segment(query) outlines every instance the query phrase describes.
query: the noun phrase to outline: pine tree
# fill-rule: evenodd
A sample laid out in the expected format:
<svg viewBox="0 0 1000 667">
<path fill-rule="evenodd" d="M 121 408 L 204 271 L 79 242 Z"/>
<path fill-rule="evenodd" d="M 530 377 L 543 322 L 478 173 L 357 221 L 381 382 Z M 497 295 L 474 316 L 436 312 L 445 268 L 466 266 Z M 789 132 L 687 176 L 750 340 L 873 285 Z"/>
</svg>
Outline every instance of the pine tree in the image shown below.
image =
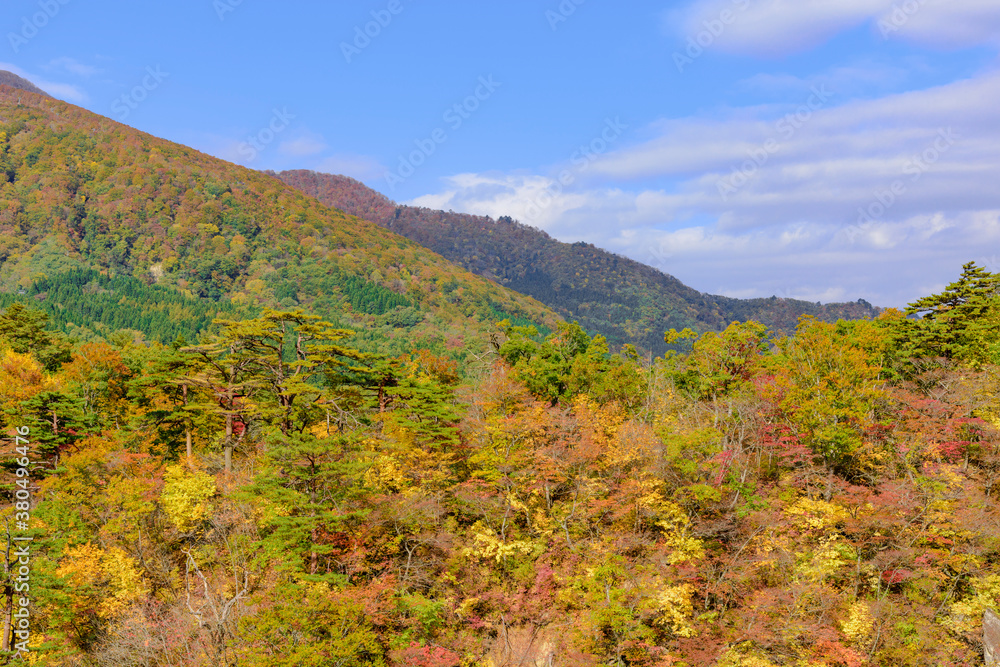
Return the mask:
<svg viewBox="0 0 1000 667">
<path fill-rule="evenodd" d="M 972 262 L 963 265 L 963 271 L 959 280 L 949 285 L 944 292 L 922 298 L 910 304 L 906 311 L 906 315 L 920 315 L 920 320 L 903 322 L 904 351 L 914 357 L 941 357 L 977 366 L 992 360 L 1000 335 L 997 326 L 1000 310 L 998 299 L 1000 292 L 1000 274 L 993 274 Z"/>
<path fill-rule="evenodd" d="M 388 393 L 393 403 L 392 421 L 399 427 L 412 434 L 415 443 L 428 449 L 441 451 L 450 449 L 458 444 L 460 440 L 457 425 L 461 416 L 455 404 L 453 383 L 446 381 L 417 361 L 404 360 L 395 365 L 398 380 Z"/>
<path fill-rule="evenodd" d="M 230 350 L 229 354 L 240 359 L 245 368 L 254 378 L 253 382 L 264 419 L 277 423 L 284 436 L 306 430 L 323 410 L 322 406 L 327 392 L 322 384 L 326 376 L 337 368 L 365 356 L 338 343 L 354 334 L 351 330 L 340 329 L 316 316 L 306 314 L 302 311 L 275 311 L 267 309 L 259 318 L 240 322 L 220 321 L 223 330 L 215 344 Z"/>
<path fill-rule="evenodd" d="M 70 345 L 63 337 L 47 330 L 48 316 L 43 312 L 29 308 L 20 303 L 12 303 L 0 317 L 0 339 L 6 342 L 15 352 L 22 353 L 32 352 L 48 371 L 54 371 L 70 359 Z"/>
<path fill-rule="evenodd" d="M 248 409 L 244 399 L 251 397 L 261 386 L 251 371 L 254 361 L 252 356 L 242 349 L 238 341 L 220 338 L 207 344 L 182 349 L 191 356 L 191 362 L 185 366 L 189 370 L 181 380 L 182 386 L 197 387 L 199 400 L 192 403 L 190 393 L 186 400 L 186 408 L 198 413 L 221 416 L 224 420 L 225 432 L 223 443 L 224 463 L 227 472 L 232 472 L 232 458 L 234 447 L 245 433 L 246 413 Z"/>
</svg>

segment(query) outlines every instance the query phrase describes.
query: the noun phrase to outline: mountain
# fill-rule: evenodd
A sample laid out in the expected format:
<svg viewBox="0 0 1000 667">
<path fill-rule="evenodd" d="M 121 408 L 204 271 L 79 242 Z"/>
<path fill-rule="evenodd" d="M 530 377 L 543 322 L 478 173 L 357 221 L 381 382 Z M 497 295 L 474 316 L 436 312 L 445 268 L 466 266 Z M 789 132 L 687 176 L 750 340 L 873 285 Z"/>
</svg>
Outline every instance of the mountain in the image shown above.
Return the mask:
<svg viewBox="0 0 1000 667">
<path fill-rule="evenodd" d="M 688 327 L 700 332 L 723 329 L 733 321 L 756 320 L 779 332 L 790 332 L 804 313 L 825 321 L 874 317 L 880 310 L 863 301 L 822 305 L 799 300 L 778 298 L 738 299 L 701 293 L 683 284 L 680 280 L 651 267 L 585 243 L 568 244 L 557 241 L 544 232 L 506 217 L 492 218 L 399 205 L 356 180 L 346 177 L 299 170 L 276 174 L 281 180 L 333 207 L 377 223 L 444 256 L 471 271 L 541 301 L 567 319 L 576 320 L 587 330 L 604 335 L 613 346 L 631 343 L 659 354 L 665 350 L 663 331 Z"/>
<path fill-rule="evenodd" d="M 50 97 L 49 95 L 29 81 L 7 70 L 0 70 L 0 86 L 7 86 L 19 90 L 33 93 L 43 97 Z"/>
<path fill-rule="evenodd" d="M 536 301 L 464 270 L 439 255 L 373 223 L 330 208 L 273 178 L 149 135 L 48 96 L 4 86 L 0 88 L 0 306 L 23 299 L 48 312 L 57 324 L 84 339 L 125 328 L 157 340 L 196 336 L 216 317 L 253 313 L 263 307 L 306 310 L 358 332 L 355 345 L 397 355 L 420 347 L 458 357 L 485 346 L 495 321 L 506 318 L 547 328 L 555 326 L 560 318 Z"/>
</svg>

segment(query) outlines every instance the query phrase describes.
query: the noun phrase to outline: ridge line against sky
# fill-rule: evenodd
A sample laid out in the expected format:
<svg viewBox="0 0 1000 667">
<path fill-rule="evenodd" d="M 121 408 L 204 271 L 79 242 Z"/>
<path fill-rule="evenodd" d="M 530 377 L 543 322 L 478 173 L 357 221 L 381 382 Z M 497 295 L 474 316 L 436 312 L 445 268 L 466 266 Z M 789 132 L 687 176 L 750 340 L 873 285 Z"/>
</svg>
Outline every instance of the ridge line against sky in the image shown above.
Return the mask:
<svg viewBox="0 0 1000 667">
<path fill-rule="evenodd" d="M 353 176 L 400 202 L 498 217 L 507 214 L 569 242 L 583 240 L 663 269 L 701 291 L 740 297 L 776 295 L 822 302 L 859 299 L 898 307 L 953 280 L 966 260 L 1000 272 L 1000 130 L 992 120 L 999 93 L 1000 5 L 986 0 L 714 0 L 630 3 L 625 7 L 587 0 L 512 1 L 501 6 L 436 7 L 405 0 L 363 1 L 347 7 L 307 0 L 293 7 L 236 0 L 182 0 L 167 7 L 122 7 L 107 0 L 10 0 L 4 13 L 6 29 L 0 67 L 28 78 L 50 94 L 154 134 L 257 169 L 304 168 Z"/>
</svg>

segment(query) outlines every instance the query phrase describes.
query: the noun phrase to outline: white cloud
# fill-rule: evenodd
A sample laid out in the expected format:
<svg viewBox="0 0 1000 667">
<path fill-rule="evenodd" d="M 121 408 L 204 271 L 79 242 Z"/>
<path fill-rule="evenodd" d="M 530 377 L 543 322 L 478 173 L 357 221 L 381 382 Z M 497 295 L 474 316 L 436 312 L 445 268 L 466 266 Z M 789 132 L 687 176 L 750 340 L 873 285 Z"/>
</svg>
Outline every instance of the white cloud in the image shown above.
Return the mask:
<svg viewBox="0 0 1000 667">
<path fill-rule="evenodd" d="M 869 204 L 878 191 L 901 181 L 904 192 L 896 194 L 889 216 L 895 219 L 934 204 L 955 208 L 992 204 L 996 196 L 986 185 L 1000 177 L 1000 131 L 991 118 L 992 101 L 1000 94 L 1000 76 L 993 73 L 974 79 L 870 101 L 855 101 L 833 107 L 832 96 L 828 107 L 791 106 L 766 119 L 735 116 L 728 120 L 679 119 L 659 125 L 660 135 L 650 141 L 603 156 L 592 166 L 592 171 L 614 181 L 680 179 L 681 186 L 657 197 L 657 209 L 669 218 L 700 210 L 717 215 L 729 226 L 799 218 L 843 224 L 857 207 Z"/>
<path fill-rule="evenodd" d="M 556 179 L 541 175 L 523 174 L 495 174 L 462 174 L 445 179 L 446 188 L 443 192 L 419 197 L 407 203 L 411 205 L 443 210 L 454 210 L 497 218 L 506 215 L 559 236 L 562 240 L 573 241 L 587 238 L 591 232 L 591 217 L 603 214 L 616 215 L 633 206 L 632 196 L 614 188 L 572 191 L 559 185 Z"/>
<path fill-rule="evenodd" d="M 369 156 L 344 153 L 339 153 L 324 158 L 314 166 L 314 170 L 335 175 L 345 175 L 362 181 L 376 178 L 384 175 L 385 167 L 376 159 Z"/>
<path fill-rule="evenodd" d="M 1000 36 L 1000 6 L 993 0 L 925 0 L 917 3 L 923 7 L 915 12 L 909 13 L 905 10 L 910 3 L 897 1 L 879 17 L 879 34 L 891 27 L 900 26 L 899 32 L 885 32 L 890 37 L 898 36 L 942 48 L 959 48 L 986 43 L 996 45 Z"/>
<path fill-rule="evenodd" d="M 883 94 L 889 89 L 906 84 L 912 78 L 913 62 L 908 68 L 886 63 L 877 59 L 870 58 L 853 61 L 849 64 L 838 66 L 806 78 L 802 78 L 788 74 L 759 73 L 740 82 L 736 86 L 742 92 L 761 93 L 786 99 L 800 95 L 814 86 L 825 86 L 834 91 L 841 100 L 852 97 L 862 97 L 871 94 Z"/>
<path fill-rule="evenodd" d="M 305 132 L 296 137 L 291 138 L 281 142 L 278 147 L 278 151 L 283 155 L 293 157 L 302 157 L 316 155 L 323 152 L 328 146 L 322 136 L 313 133 Z"/>
<path fill-rule="evenodd" d="M 441 192 L 414 199 L 413 204 L 493 216 L 508 215 L 539 227 L 566 241 L 585 240 L 661 268 L 703 291 L 738 296 L 785 296 L 817 300 L 865 298 L 877 304 L 900 306 L 955 279 L 962 263 L 974 259 L 1000 270 L 1000 261 L 987 249 L 1000 247 L 1000 127 L 995 122 L 995 100 L 1000 98 L 1000 73 L 990 72 L 971 79 L 871 100 L 853 100 L 821 90 L 828 100 L 808 106 L 810 91 L 796 104 L 738 109 L 713 120 L 686 118 L 664 120 L 643 131 L 649 140 L 602 155 L 567 186 L 560 186 L 552 175 L 568 164 L 545 173 L 463 174 L 447 179 Z M 748 171 L 744 180 L 730 181 L 741 167 Z M 720 183 L 738 183 L 720 192 Z"/>
<path fill-rule="evenodd" d="M 671 12 L 669 22 L 683 40 L 701 41 L 702 46 L 727 52 L 769 57 L 780 56 L 809 49 L 821 44 L 842 31 L 868 24 L 878 38 L 904 39 L 941 48 L 963 48 L 985 43 L 996 43 L 1000 30 L 1000 5 L 991 0 L 698 0 L 684 13 Z"/>
<path fill-rule="evenodd" d="M 253 154 L 248 151 L 246 140 L 241 141 L 225 135 L 199 132 L 191 134 L 186 143 L 197 149 L 226 161 L 256 168 L 261 168 L 250 159 Z"/>
<path fill-rule="evenodd" d="M 99 72 L 100 70 L 92 66 L 84 64 L 70 57 L 60 57 L 50 61 L 44 68 L 48 71 L 55 69 L 60 70 L 83 77 L 89 77 Z"/>
</svg>

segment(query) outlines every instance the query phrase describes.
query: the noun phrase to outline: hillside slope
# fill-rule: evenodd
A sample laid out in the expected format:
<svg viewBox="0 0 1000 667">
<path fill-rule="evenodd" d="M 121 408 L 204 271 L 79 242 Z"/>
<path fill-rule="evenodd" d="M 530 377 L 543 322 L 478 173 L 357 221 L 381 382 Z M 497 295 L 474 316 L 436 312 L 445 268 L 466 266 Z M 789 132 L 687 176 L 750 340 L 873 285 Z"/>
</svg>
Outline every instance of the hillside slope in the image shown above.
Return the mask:
<svg viewBox="0 0 1000 667">
<path fill-rule="evenodd" d="M 704 294 L 683 284 L 676 278 L 651 267 L 585 243 L 568 244 L 557 241 L 544 232 L 504 217 L 498 219 L 398 205 L 383 195 L 348 177 L 298 170 L 279 173 L 277 177 L 326 204 L 377 223 L 443 255 L 467 269 L 541 301 L 566 318 L 576 320 L 593 333 L 601 333 L 614 345 L 632 343 L 657 353 L 664 351 L 663 333 L 666 329 L 690 327 L 700 332 L 723 329 L 732 321 L 758 320 L 776 331 L 792 331 L 802 313 L 824 320 L 855 319 L 875 316 L 878 310 L 865 302 L 820 305 L 800 300 L 769 298 L 744 300 Z"/>
<path fill-rule="evenodd" d="M 494 321 L 505 317 L 552 327 L 560 318 L 539 303 L 470 273 L 434 253 L 379 226 L 329 208 L 274 178 L 151 136 L 63 102 L 7 86 L 0 86 L 0 288 L 6 302 L 18 295 L 51 312 L 66 308 L 66 299 L 108 298 L 109 283 L 85 277 L 92 270 L 117 280 L 122 298 L 110 300 L 126 314 L 114 321 L 114 328 L 134 328 L 155 339 L 163 336 L 145 308 L 149 299 L 159 299 L 163 318 L 197 310 L 207 322 L 204 304 L 216 304 L 219 313 L 263 307 L 304 308 L 344 326 L 358 329 L 364 346 L 398 354 L 417 346 L 458 355 L 468 347 L 481 348 Z M 164 288 L 185 297 L 187 304 L 173 304 L 161 294 Z M 100 321 L 95 310 L 83 324 Z M 54 303 L 49 294 L 61 294 L 63 303 Z"/>
<path fill-rule="evenodd" d="M 49 95 L 29 81 L 7 70 L 0 70 L 0 85 L 5 85 L 20 90 L 33 93 L 43 97 L 50 97 Z"/>
</svg>

